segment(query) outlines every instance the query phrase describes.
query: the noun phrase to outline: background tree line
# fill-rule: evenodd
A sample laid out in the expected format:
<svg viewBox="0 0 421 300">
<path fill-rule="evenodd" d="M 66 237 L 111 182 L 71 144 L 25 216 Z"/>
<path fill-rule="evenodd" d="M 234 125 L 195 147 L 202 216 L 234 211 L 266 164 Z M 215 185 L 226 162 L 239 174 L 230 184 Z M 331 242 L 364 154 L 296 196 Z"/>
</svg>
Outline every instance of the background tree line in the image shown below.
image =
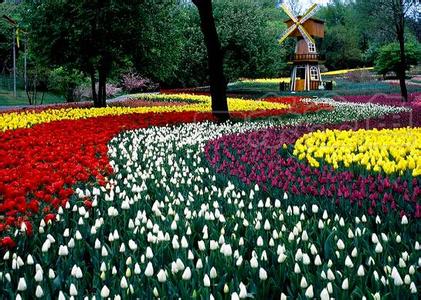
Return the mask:
<svg viewBox="0 0 421 300">
<path fill-rule="evenodd" d="M 158 83 L 163 87 L 186 87 L 209 84 L 207 58 L 197 7 L 189 0 L 169 0 L 155 1 L 151 0 L 121 1 L 99 0 L 25 0 L 0 4 L 0 16 L 6 14 L 16 19 L 28 32 L 30 66 L 45 75 L 46 80 L 51 77 L 57 79 L 57 74 L 66 79 L 64 83 L 50 80 L 56 86 L 51 88 L 70 90 L 82 82 L 91 83 L 94 97 L 105 99 L 107 82 L 120 83 L 123 73 L 135 72 Z M 294 42 L 290 41 L 281 46 L 276 42 L 285 27 L 283 21 L 288 18 L 278 7 L 280 0 L 213 0 L 213 13 L 224 59 L 224 69 L 227 83 L 242 77 L 254 78 L 282 76 L 288 75 L 287 57 L 294 51 Z M 326 37 L 320 44 L 319 51 L 327 57 L 325 65 L 329 70 L 377 65 L 380 72 L 396 71 L 396 64 L 388 65 L 384 63 L 399 52 L 396 36 L 390 30 L 390 11 L 377 9 L 382 1 L 403 1 L 397 0 L 333 0 L 318 12 L 317 17 L 326 21 Z M 421 18 L 419 12 L 412 10 L 404 16 L 406 50 L 408 55 L 406 68 L 419 60 L 421 35 Z M 0 68 L 3 73 L 10 71 L 12 29 L 4 22 L 0 22 Z"/>
</svg>

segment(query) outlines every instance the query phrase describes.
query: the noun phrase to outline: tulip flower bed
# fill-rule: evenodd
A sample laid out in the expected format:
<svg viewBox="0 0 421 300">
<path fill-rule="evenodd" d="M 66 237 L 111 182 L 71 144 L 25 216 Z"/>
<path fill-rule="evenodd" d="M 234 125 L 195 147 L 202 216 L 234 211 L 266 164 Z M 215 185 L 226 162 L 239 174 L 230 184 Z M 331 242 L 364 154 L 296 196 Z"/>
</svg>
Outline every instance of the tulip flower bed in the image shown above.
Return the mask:
<svg viewBox="0 0 421 300">
<path fill-rule="evenodd" d="M 306 160 L 313 167 L 320 167 L 320 164 L 324 162 L 333 165 L 334 169 L 338 169 L 340 164 L 348 169 L 352 165 L 361 166 L 368 171 L 381 172 L 388 174 L 396 173 L 402 175 L 408 172 L 414 177 L 421 175 L 421 128 L 399 128 L 397 129 L 369 130 L 361 129 L 357 131 L 349 130 L 345 131 L 339 130 L 332 130 L 313 132 L 305 135 L 297 141 L 294 146 L 294 156 L 298 156 L 299 160 Z"/>
<path fill-rule="evenodd" d="M 363 208 L 340 211 L 327 193 L 323 198 L 269 185 L 255 180 L 246 183 L 236 174 L 224 175 L 218 164 L 217 153 L 233 161 L 249 159 L 218 148 L 222 139 L 239 137 L 247 147 L 255 148 L 255 168 L 261 163 L 270 167 L 283 161 L 261 160 L 266 152 L 278 152 L 280 157 L 291 154 L 293 143 L 310 130 L 310 124 L 339 124 L 376 118 L 399 113 L 403 119 L 411 113 L 407 109 L 375 105 L 339 103 L 323 100 L 311 103 L 314 109 L 331 107 L 335 109 L 266 120 L 218 124 L 207 121 L 212 119 L 211 114 L 189 112 L 132 114 L 50 122 L 2 133 L 0 146 L 2 157 L 0 192 L 12 206 L 0 209 L 11 224 L 1 229 L 0 294 L 1 298 L 78 298 L 89 297 L 122 299 L 129 298 L 253 298 L 257 299 L 280 298 L 369 298 L 391 297 L 416 298 L 419 287 L 420 245 L 417 240 L 418 220 L 410 214 L 367 214 Z M 19 206 L 27 203 L 27 196 L 35 201 L 34 210 Z M 285 138 L 264 132 L 284 132 Z M 266 148 L 268 140 L 281 147 Z M 413 183 L 401 190 L 414 188 Z M 255 116 L 253 110 L 244 116 Z M 10 225 L 19 225 L 15 231 Z"/>
<path fill-rule="evenodd" d="M 157 109 L 165 111 L 177 110 L 177 104 L 173 107 L 138 107 L 133 109 L 125 107 L 100 109 L 69 109 L 55 110 L 47 109 L 46 111 L 3 114 L 4 125 L 3 130 L 9 127 L 23 127 L 36 126 L 29 129 L 9 130 L 0 135 L 0 153 L 2 157 L 0 175 L 0 191 L 1 195 L 0 210 L 2 216 L 0 220 L 0 238 L 10 226 L 20 227 L 23 221 L 28 231 L 32 231 L 31 215 L 36 214 L 40 211 L 47 214 L 65 204 L 73 192 L 71 186 L 80 181 L 84 182 L 92 177 L 96 178 L 102 182 L 109 169 L 106 153 L 106 146 L 111 137 L 123 130 L 153 126 L 161 126 L 178 122 L 182 123 L 212 119 L 211 114 L 196 112 L 128 114 L 132 112 Z M 281 102 L 278 98 L 277 106 L 291 108 L 279 110 L 265 110 L 232 112 L 233 118 L 260 118 L 295 113 L 316 112 L 320 110 L 330 110 L 331 106 L 326 104 L 304 103 L 300 101 L 293 105 L 291 101 Z M 109 114 L 112 116 L 98 116 Z M 69 118 L 74 120 L 64 120 Z"/>
</svg>

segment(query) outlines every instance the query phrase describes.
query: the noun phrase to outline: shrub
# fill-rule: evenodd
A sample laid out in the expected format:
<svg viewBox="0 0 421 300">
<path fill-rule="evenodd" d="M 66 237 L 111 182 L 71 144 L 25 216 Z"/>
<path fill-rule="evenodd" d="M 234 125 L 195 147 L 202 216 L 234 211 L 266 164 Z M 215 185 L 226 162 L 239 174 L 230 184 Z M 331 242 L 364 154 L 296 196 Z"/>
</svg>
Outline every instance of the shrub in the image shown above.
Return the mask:
<svg viewBox="0 0 421 300">
<path fill-rule="evenodd" d="M 83 84 L 86 80 L 82 73 L 74 70 L 68 70 L 62 67 L 60 67 L 51 71 L 49 75 L 48 82 L 48 86 L 49 90 L 60 95 L 64 96 L 67 102 L 73 102 L 81 99 L 77 97 L 77 87 Z"/>
<path fill-rule="evenodd" d="M 379 74 L 384 75 L 390 72 L 397 72 L 400 62 L 400 48 L 398 43 L 394 42 L 386 45 L 381 48 L 377 57 L 376 62 L 375 69 Z M 412 65 L 417 65 L 420 60 L 421 54 L 421 47 L 419 43 L 412 42 L 408 42 L 405 49 L 407 62 L 406 69 L 409 70 Z"/>
<path fill-rule="evenodd" d="M 346 76 L 349 81 L 358 83 L 367 82 L 371 81 L 373 78 L 372 73 L 367 70 L 356 70 L 358 71 L 349 72 Z"/>
<path fill-rule="evenodd" d="M 81 100 L 89 101 L 92 100 L 92 90 L 90 85 L 84 84 L 85 85 L 81 85 L 76 88 L 74 93 L 76 99 Z M 113 84 L 107 83 L 106 88 L 106 94 L 107 98 L 111 98 L 115 97 L 122 92 L 122 88 L 120 88 Z M 98 90 L 98 82 L 96 85 L 96 89 Z"/>
<path fill-rule="evenodd" d="M 155 91 L 159 89 L 159 85 L 155 83 L 151 80 L 147 78 L 141 76 L 135 73 L 127 73 L 129 74 L 124 74 L 122 80 L 122 84 L 123 90 L 129 93 L 148 92 Z"/>
</svg>

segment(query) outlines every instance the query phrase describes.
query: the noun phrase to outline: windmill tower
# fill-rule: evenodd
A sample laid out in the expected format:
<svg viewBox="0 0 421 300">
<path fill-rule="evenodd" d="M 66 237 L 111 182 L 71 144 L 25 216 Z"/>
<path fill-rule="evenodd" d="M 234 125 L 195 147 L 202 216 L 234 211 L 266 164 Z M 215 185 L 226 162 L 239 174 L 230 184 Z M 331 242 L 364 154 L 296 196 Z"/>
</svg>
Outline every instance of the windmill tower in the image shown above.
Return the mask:
<svg viewBox="0 0 421 300">
<path fill-rule="evenodd" d="M 321 56 L 317 53 L 315 38 L 324 38 L 324 22 L 313 17 L 318 8 L 317 4 L 312 5 L 302 16 L 295 16 L 285 4 L 282 4 L 281 7 L 290 18 L 285 22 L 288 27 L 279 42 L 282 43 L 289 37 L 293 37 L 297 38 L 295 53 L 291 60 L 293 66 L 290 85 L 291 91 L 303 91 L 318 90 L 323 83 L 322 81 L 319 64 L 322 60 Z"/>
</svg>

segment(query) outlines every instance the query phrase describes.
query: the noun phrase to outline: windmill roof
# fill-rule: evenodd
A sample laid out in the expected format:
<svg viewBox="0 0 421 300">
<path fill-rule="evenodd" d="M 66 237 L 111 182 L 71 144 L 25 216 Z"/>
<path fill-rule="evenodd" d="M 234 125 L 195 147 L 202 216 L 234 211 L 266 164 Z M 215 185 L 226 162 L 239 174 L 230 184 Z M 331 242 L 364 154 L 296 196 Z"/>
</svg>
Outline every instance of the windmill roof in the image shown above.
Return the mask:
<svg viewBox="0 0 421 300">
<path fill-rule="evenodd" d="M 308 20 L 312 20 L 318 23 L 324 24 L 326 22 L 318 18 L 313 17 Z M 288 23 L 288 22 L 293 20 L 290 19 L 288 19 L 284 21 L 284 23 Z M 300 19 L 302 16 L 300 15 L 296 17 Z"/>
</svg>

